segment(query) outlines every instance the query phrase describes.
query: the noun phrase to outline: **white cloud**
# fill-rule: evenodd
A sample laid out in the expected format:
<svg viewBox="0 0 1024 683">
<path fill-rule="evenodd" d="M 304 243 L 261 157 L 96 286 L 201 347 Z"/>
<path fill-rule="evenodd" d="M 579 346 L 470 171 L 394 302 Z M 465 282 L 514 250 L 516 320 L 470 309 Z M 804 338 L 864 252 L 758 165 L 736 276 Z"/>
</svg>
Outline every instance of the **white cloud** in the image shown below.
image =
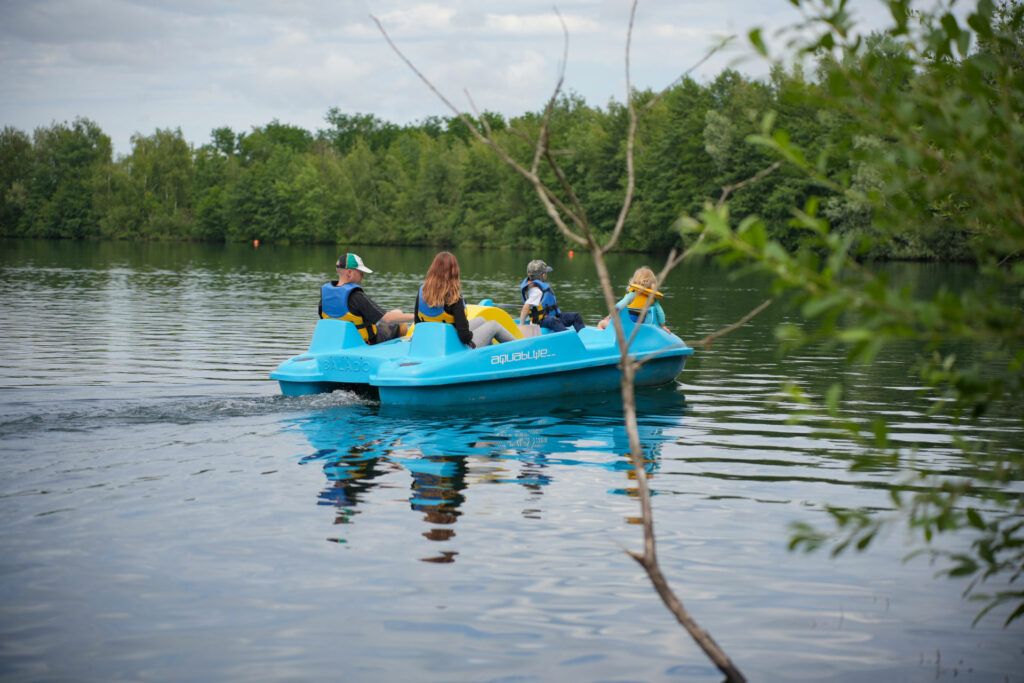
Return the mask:
<svg viewBox="0 0 1024 683">
<path fill-rule="evenodd" d="M 520 56 L 518 61 L 507 65 L 505 69 L 505 78 L 510 83 L 545 83 L 551 80 L 553 75 L 551 67 L 551 61 L 545 56 L 534 50 L 529 50 Z"/>
<path fill-rule="evenodd" d="M 553 12 L 551 0 L 456 0 L 412 2 L 401 0 L 149 0 L 0 0 L 0 124 L 27 130 L 80 116 L 92 118 L 113 138 L 116 151 L 127 154 L 132 133 L 179 127 L 193 144 L 207 143 L 211 129 L 225 125 L 243 131 L 276 119 L 313 130 L 324 126 L 323 115 L 333 106 L 402 123 L 450 113 L 389 48 L 369 16 L 375 14 L 404 53 L 457 105 L 469 109 L 463 91 L 468 89 L 477 107 L 513 116 L 542 107 L 556 81 L 563 51 L 562 20 L 569 28 L 569 50 L 565 86 L 599 107 L 624 96 L 623 55 L 631 0 L 563 0 L 557 3 L 562 19 Z M 716 5 L 702 0 L 641 0 L 636 19 L 631 60 L 633 85 L 660 89 L 698 61 L 719 35 L 731 32 L 744 35 L 754 23 L 776 26 L 797 19 L 787 0 L 734 0 Z M 712 78 L 729 62 L 726 56 L 704 65 L 696 77 Z"/>
<path fill-rule="evenodd" d="M 667 24 L 655 26 L 653 30 L 653 34 L 656 39 L 687 40 L 703 40 L 707 38 L 708 34 L 706 29 L 695 25 L 673 25 Z"/>
<path fill-rule="evenodd" d="M 568 30 L 572 34 L 594 33 L 601 30 L 600 22 L 576 15 L 556 15 L 551 12 L 541 14 L 487 14 L 483 28 L 487 33 L 503 35 L 562 35 L 564 30 Z"/>
<path fill-rule="evenodd" d="M 454 9 L 433 4 L 419 4 L 407 9 L 399 9 L 382 13 L 377 17 L 392 36 L 404 36 L 443 33 L 449 32 L 452 27 L 452 20 L 456 13 Z"/>
</svg>

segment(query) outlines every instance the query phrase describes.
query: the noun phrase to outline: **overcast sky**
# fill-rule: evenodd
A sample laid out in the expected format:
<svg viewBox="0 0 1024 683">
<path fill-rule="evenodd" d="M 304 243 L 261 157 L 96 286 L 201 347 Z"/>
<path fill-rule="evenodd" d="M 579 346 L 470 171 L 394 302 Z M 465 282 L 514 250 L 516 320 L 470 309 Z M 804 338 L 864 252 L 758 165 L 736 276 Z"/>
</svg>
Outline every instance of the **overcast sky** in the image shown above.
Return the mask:
<svg viewBox="0 0 1024 683">
<path fill-rule="evenodd" d="M 369 17 L 377 16 L 398 45 L 455 104 L 468 110 L 467 89 L 477 107 L 511 116 L 541 109 L 556 81 L 563 48 L 562 28 L 553 9 L 556 4 L 570 32 L 565 88 L 604 108 L 611 98 L 623 102 L 625 41 L 630 0 L 440 0 L 431 3 L 412 0 L 0 0 L 0 124 L 30 132 L 41 126 L 87 116 L 111 136 L 116 154 L 128 154 L 132 134 L 150 135 L 158 128 L 180 128 L 188 141 L 198 146 L 209 141 L 211 130 L 224 125 L 241 132 L 277 120 L 313 131 L 326 127 L 323 116 L 333 106 L 347 113 L 368 113 L 401 124 L 450 113 L 390 49 Z M 747 52 L 746 34 L 755 24 L 768 30 L 800 20 L 788 0 L 640 0 L 634 35 L 631 74 L 635 87 L 661 89 L 700 60 L 719 37 L 737 33 L 736 48 L 698 68 L 693 77 L 704 83 Z M 767 68 L 754 58 L 732 66 L 754 77 L 763 76 Z M 881 2 L 862 0 L 856 4 L 867 20 L 882 16 Z"/>
</svg>

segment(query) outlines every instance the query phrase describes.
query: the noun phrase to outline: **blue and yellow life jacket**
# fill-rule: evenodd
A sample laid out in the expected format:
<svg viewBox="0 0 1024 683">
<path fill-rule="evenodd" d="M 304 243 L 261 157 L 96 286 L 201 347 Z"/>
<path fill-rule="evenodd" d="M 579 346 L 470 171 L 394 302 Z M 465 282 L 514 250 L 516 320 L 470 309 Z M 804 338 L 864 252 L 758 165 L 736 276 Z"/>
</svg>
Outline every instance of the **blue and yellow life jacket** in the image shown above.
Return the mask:
<svg viewBox="0 0 1024 683">
<path fill-rule="evenodd" d="M 639 285 L 631 284 L 627 288 L 627 293 L 634 292 L 634 297 L 627 307 L 628 312 L 632 321 L 636 322 L 647 305 L 649 300 L 651 301 L 650 307 L 644 321 L 651 324 L 657 324 L 651 311 L 657 298 L 662 298 L 663 294 L 655 290 L 643 287 Z"/>
<path fill-rule="evenodd" d="M 530 312 L 530 319 L 532 323 L 537 324 L 549 315 L 558 315 L 560 312 L 557 306 L 556 298 L 550 285 L 543 281 L 526 278 L 521 285 L 521 293 L 525 304 L 528 294 L 528 290 L 532 285 L 542 290 L 541 305 L 531 307 Z"/>
<path fill-rule="evenodd" d="M 446 312 L 443 304 L 438 306 L 429 306 L 423 298 L 423 287 L 421 284 L 418 294 L 416 322 L 440 322 L 454 324 L 454 319 L 452 315 Z"/>
<path fill-rule="evenodd" d="M 323 285 L 321 291 L 321 317 L 351 321 L 356 326 L 364 340 L 369 344 L 371 337 L 376 338 L 376 326 L 372 324 L 367 324 L 362 317 L 355 314 L 349 310 L 348 301 L 352 292 L 362 288 L 354 283 L 348 283 L 341 285 L 336 285 L 332 282 Z"/>
</svg>

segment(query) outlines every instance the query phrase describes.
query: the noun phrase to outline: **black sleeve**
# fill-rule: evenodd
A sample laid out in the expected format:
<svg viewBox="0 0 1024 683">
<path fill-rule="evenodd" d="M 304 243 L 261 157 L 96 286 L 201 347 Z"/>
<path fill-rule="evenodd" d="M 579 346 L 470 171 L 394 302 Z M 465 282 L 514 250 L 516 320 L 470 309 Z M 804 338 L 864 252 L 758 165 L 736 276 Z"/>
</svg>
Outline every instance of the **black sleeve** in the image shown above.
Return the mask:
<svg viewBox="0 0 1024 683">
<path fill-rule="evenodd" d="M 463 300 L 461 299 L 452 305 L 445 306 L 445 310 L 454 318 L 454 324 L 459 339 L 462 343 L 471 347 L 475 348 L 472 341 L 472 334 L 468 327 L 468 321 Z"/>
<path fill-rule="evenodd" d="M 365 323 L 375 325 L 383 317 L 384 313 L 360 288 L 351 292 L 349 296 L 348 303 L 349 310 L 363 319 Z"/>
<path fill-rule="evenodd" d="M 418 305 L 419 300 L 419 296 L 417 295 L 414 305 L 414 323 L 422 322 L 419 316 Z"/>
</svg>

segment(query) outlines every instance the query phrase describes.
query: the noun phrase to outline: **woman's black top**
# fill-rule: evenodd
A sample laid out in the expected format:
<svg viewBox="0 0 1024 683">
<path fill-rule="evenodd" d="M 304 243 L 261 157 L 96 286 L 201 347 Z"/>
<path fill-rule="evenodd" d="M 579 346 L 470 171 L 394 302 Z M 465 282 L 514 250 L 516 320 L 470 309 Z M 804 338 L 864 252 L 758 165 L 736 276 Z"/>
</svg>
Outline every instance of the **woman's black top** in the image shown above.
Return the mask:
<svg viewBox="0 0 1024 683">
<path fill-rule="evenodd" d="M 454 324 L 459 340 L 466 345 L 475 348 L 472 338 L 472 333 L 469 329 L 464 302 L 461 297 L 456 303 L 444 306 L 444 311 L 453 317 Z M 414 320 L 417 322 L 423 322 L 419 314 L 419 299 L 417 296 L 414 312 Z"/>
</svg>

